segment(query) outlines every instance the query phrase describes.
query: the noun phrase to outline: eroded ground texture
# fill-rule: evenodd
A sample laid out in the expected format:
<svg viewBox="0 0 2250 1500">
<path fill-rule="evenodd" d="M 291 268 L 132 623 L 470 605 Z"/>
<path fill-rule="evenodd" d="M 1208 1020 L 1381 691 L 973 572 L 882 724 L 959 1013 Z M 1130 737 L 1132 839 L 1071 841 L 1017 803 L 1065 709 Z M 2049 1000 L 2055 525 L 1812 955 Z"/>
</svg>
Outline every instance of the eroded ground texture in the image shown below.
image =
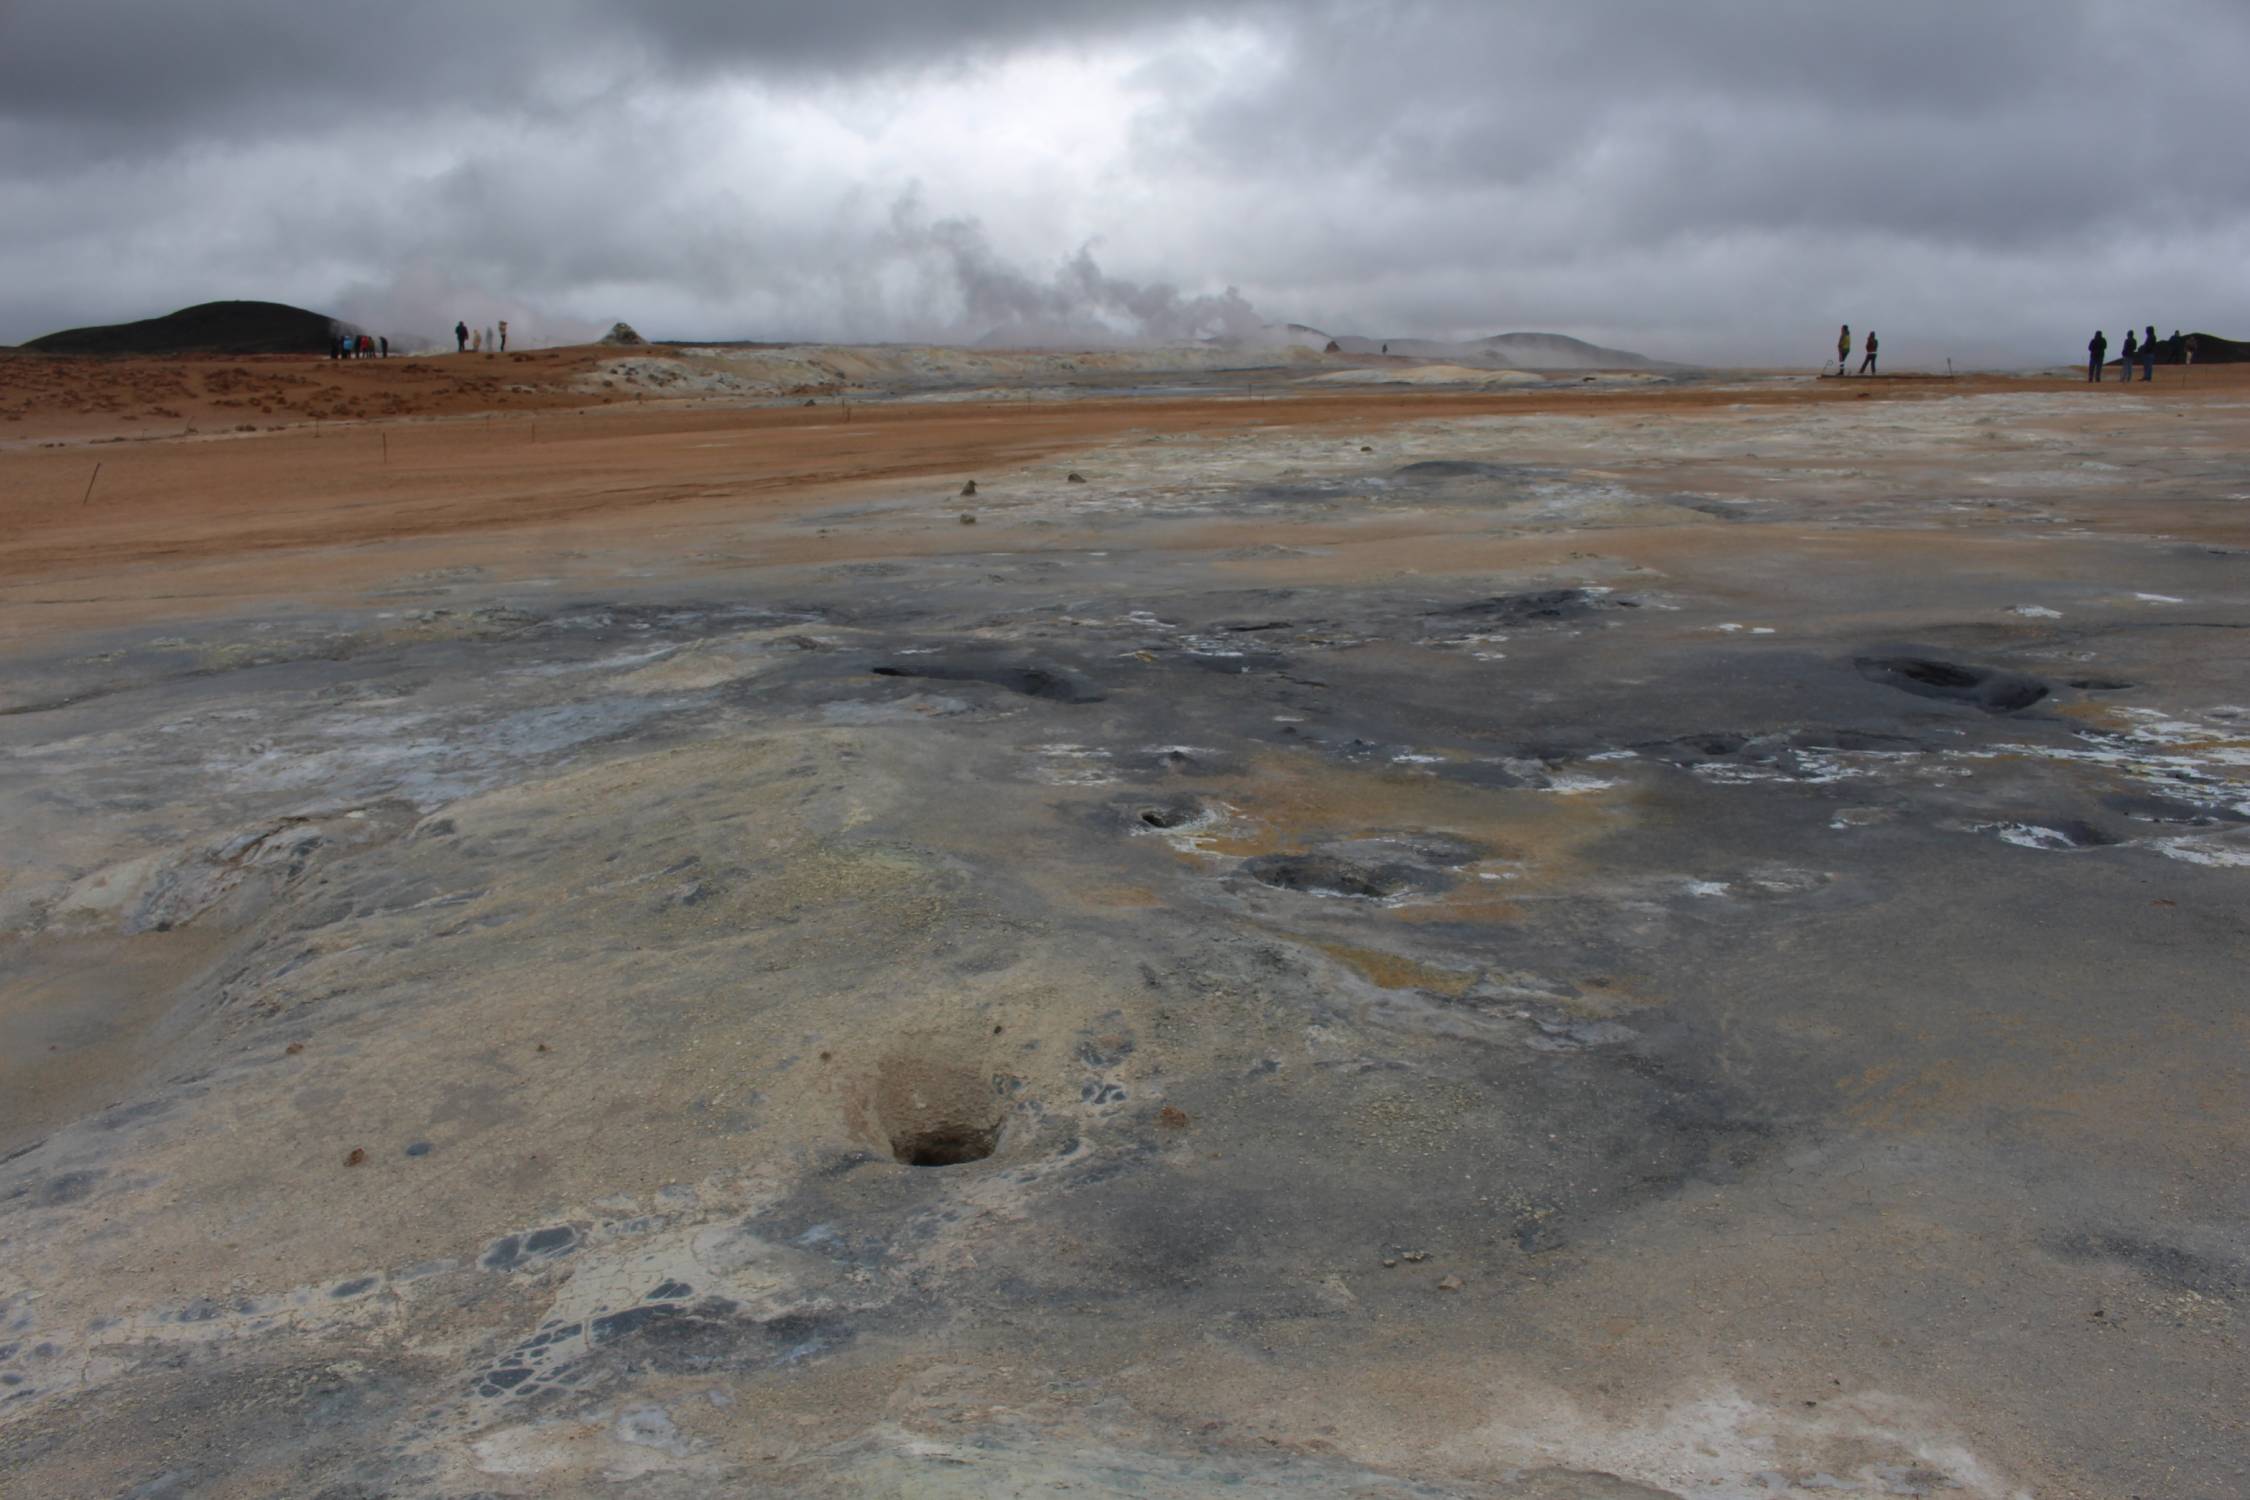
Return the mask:
<svg viewBox="0 0 2250 1500">
<path fill-rule="evenodd" d="M 2250 1492 L 2245 896 L 2250 896 L 2250 415 L 2236 397 L 1994 390 L 1881 401 L 1442 410 L 1186 433 L 1130 426 L 966 473 L 732 501 L 724 481 L 698 490 L 694 525 L 462 537 L 447 550 L 283 554 L 262 590 L 165 609 L 161 569 L 140 569 L 107 624 L 69 571 L 14 581 L 0 745 L 0 1490 L 11 1496 L 1039 1495 L 1456 1497 L 2229 1496 Z"/>
</svg>

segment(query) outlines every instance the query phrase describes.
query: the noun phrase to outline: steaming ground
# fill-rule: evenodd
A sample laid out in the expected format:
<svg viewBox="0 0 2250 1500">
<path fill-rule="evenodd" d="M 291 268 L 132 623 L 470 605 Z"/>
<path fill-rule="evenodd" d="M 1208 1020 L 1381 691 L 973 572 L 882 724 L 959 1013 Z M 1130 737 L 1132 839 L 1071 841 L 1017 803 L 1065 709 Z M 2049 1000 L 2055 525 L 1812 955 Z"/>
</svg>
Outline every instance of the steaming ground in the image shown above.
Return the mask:
<svg viewBox="0 0 2250 1500">
<path fill-rule="evenodd" d="M 2097 394 L 2014 384 L 1931 400 L 1701 385 L 1356 393 L 1299 381 L 1269 372 L 1242 402 L 1211 372 L 1101 371 L 1201 393 L 835 407 L 648 401 L 573 418 L 430 421 L 114 448 L 113 513 L 21 504 L 4 577 L 0 1015 L 0 1478 L 22 1495 L 1231 1494 L 1508 1497 L 2228 1494 L 2242 1489 L 2246 1178 L 2241 963 L 2250 827 L 2242 408 L 2229 391 Z M 76 447 L 0 455 L 25 495 L 92 456 Z"/>
</svg>

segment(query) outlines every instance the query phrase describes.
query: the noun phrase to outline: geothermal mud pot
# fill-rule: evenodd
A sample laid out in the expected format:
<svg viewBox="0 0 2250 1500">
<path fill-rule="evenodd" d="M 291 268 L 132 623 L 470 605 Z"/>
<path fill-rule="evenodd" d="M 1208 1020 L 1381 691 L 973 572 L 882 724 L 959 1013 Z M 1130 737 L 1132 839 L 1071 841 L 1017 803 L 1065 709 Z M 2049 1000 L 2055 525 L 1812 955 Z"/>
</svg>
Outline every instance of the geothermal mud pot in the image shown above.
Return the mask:
<svg viewBox="0 0 2250 1500">
<path fill-rule="evenodd" d="M 1984 390 L 1958 398 L 1453 408 L 1395 396 L 1356 419 L 1189 432 L 1123 419 L 1016 460 L 738 500 L 726 479 L 612 524 L 298 546 L 215 590 L 89 551 L 9 577 L 0 775 L 0 1491 L 12 1496 L 1024 1495 L 1462 1497 L 2237 1495 L 2248 1489 L 2250 686 L 2250 416 L 2232 396 Z M 604 433 L 658 467 L 723 429 Z"/>
</svg>

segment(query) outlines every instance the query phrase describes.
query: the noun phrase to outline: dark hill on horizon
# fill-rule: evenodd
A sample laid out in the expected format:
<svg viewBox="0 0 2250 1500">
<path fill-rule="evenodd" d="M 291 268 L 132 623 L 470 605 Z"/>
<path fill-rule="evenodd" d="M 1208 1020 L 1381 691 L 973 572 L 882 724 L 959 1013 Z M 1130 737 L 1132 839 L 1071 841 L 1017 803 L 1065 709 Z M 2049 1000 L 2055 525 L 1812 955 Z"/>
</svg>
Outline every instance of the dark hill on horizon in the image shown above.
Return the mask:
<svg viewBox="0 0 2250 1500">
<path fill-rule="evenodd" d="M 347 326 L 330 316 L 292 306 L 262 301 L 221 301 L 195 305 L 161 317 L 120 324 L 92 326 L 58 331 L 26 342 L 21 349 L 40 353 L 73 355 L 270 354 L 326 353 L 332 337 Z"/>
<path fill-rule="evenodd" d="M 2171 365 L 2184 364 L 2185 344 L 2190 337 L 2196 341 L 2195 364 L 2225 364 L 2250 362 L 2250 342 L 2234 341 L 2204 332 L 2197 332 L 2189 335 L 2161 339 L 2157 341 L 2153 363 Z M 2111 346 L 2113 356 L 2121 353 L 2121 339 Z M 2119 361 L 2113 357 L 2109 362 L 2114 364 Z"/>
</svg>

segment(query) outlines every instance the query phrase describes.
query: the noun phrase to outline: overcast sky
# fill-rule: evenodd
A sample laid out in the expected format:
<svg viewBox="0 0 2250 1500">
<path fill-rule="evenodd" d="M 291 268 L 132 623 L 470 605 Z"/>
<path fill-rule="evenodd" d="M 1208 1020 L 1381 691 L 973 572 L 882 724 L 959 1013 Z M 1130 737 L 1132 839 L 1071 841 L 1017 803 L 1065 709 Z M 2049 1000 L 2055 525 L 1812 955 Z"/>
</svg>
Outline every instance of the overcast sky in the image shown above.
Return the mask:
<svg viewBox="0 0 2250 1500">
<path fill-rule="evenodd" d="M 403 336 L 511 317 L 521 339 L 565 339 L 625 318 L 650 336 L 872 339 L 1182 337 L 1295 320 L 1336 332 L 1447 337 L 1548 329 L 1687 361 L 1808 364 L 1833 347 L 1838 322 L 1880 331 L 1889 364 L 2064 362 L 2092 333 L 2151 323 L 2250 338 L 2250 165 L 2238 103 L 2250 63 L 2250 3 L 2204 0 L 1592 0 L 1207 4 L 1070 0 L 0 0 L 0 342 L 227 297 L 269 298 L 336 312 Z"/>
</svg>

